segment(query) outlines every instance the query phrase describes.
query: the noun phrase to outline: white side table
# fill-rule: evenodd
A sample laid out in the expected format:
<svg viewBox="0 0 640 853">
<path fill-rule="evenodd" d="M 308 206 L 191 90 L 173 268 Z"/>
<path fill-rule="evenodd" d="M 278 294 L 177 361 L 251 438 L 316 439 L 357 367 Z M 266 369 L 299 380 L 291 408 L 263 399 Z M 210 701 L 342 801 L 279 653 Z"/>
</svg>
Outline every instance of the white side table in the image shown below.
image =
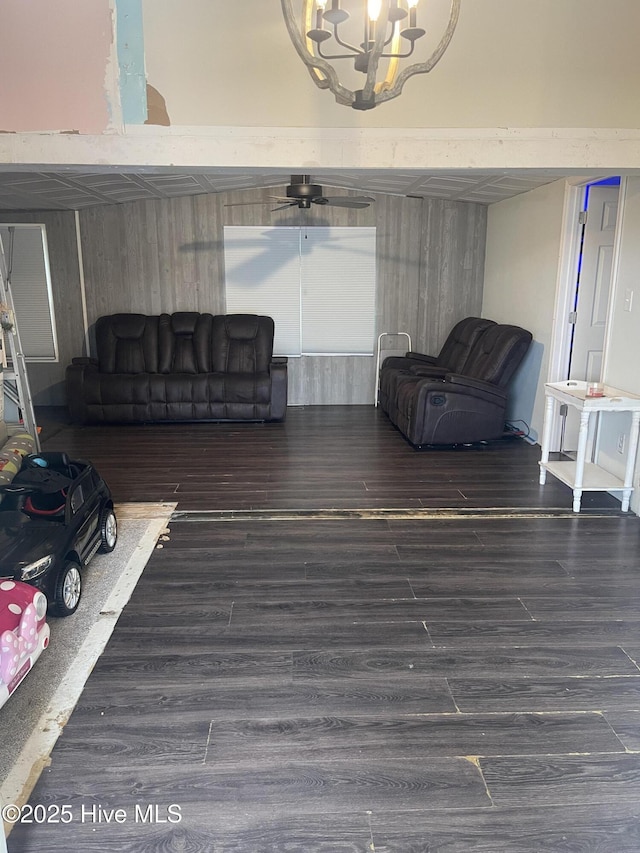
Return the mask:
<svg viewBox="0 0 640 853">
<path fill-rule="evenodd" d="M 622 511 L 628 511 L 633 484 L 633 476 L 640 429 L 640 397 L 610 386 L 604 386 L 604 397 L 587 397 L 587 381 L 567 381 L 545 384 L 545 410 L 540 467 L 540 485 L 545 484 L 547 471 L 573 489 L 573 511 L 579 513 L 583 491 L 622 491 Z M 632 412 L 632 424 L 624 480 L 620 480 L 597 465 L 586 460 L 590 415 L 599 412 Z M 570 405 L 580 411 L 580 426 L 576 461 L 549 461 L 552 427 L 558 404 Z"/>
</svg>

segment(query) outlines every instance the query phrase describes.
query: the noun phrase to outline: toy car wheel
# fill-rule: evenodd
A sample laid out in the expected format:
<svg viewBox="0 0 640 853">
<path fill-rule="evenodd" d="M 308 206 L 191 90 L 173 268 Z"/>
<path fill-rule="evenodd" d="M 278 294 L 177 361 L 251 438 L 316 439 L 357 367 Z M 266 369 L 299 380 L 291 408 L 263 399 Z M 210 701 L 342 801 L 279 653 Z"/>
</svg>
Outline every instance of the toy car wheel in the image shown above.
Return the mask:
<svg viewBox="0 0 640 853">
<path fill-rule="evenodd" d="M 80 566 L 74 560 L 67 561 L 59 573 L 55 584 L 54 597 L 50 609 L 53 614 L 58 616 L 65 617 L 73 614 L 76 610 L 80 600 L 82 589 L 82 582 Z"/>
<path fill-rule="evenodd" d="M 113 509 L 105 508 L 102 513 L 100 520 L 100 526 L 101 544 L 98 550 L 103 553 L 109 553 L 114 550 L 117 540 L 117 521 Z"/>
</svg>

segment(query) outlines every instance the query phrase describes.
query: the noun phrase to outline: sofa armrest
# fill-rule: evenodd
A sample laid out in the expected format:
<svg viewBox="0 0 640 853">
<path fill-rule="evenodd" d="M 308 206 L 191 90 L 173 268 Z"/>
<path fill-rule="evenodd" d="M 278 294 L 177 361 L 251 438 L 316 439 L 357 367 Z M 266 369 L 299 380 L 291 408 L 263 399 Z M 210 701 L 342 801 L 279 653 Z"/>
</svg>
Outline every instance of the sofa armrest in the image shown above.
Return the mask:
<svg viewBox="0 0 640 853">
<path fill-rule="evenodd" d="M 98 364 L 97 359 L 82 358 L 73 358 L 72 363 L 66 367 L 65 382 L 67 405 L 72 422 L 84 424 L 87 420 L 87 407 L 85 401 L 85 379 L 89 376 L 95 376 L 98 372 Z"/>
<path fill-rule="evenodd" d="M 271 385 L 271 401 L 270 405 L 271 413 L 271 419 L 281 421 L 285 420 L 286 415 L 288 383 L 287 372 L 288 359 L 285 357 L 273 357 L 270 365 Z"/>
<path fill-rule="evenodd" d="M 435 365 L 437 360 L 436 357 L 421 353 L 417 352 L 410 351 L 406 353 L 406 357 L 415 360 L 419 361 L 425 364 Z"/>
<path fill-rule="evenodd" d="M 424 366 L 435 365 L 435 358 L 421 354 L 408 351 L 404 356 L 388 356 L 382 361 L 381 370 L 394 369 L 407 371 L 412 370 L 414 366 Z"/>
<path fill-rule="evenodd" d="M 411 366 L 410 370 L 411 374 L 418 376 L 436 379 L 440 378 L 444 379 L 447 374 L 447 368 L 435 365 L 421 364 Z"/>
<path fill-rule="evenodd" d="M 508 395 L 503 389 L 496 385 L 485 381 L 459 374 L 448 373 L 444 378 L 446 382 L 460 389 L 468 388 L 485 393 L 500 400 L 506 400 Z"/>
</svg>

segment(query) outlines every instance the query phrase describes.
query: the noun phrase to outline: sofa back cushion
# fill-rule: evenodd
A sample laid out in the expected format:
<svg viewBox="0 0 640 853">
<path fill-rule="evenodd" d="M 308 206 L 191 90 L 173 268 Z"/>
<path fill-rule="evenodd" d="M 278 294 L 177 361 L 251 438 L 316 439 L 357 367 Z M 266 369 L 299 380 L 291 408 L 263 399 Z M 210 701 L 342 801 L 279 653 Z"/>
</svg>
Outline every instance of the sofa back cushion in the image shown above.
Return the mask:
<svg viewBox="0 0 640 853">
<path fill-rule="evenodd" d="M 153 316 L 132 313 L 107 315 L 97 319 L 95 328 L 97 357 L 101 374 L 195 374 L 215 372 L 220 373 L 268 373 L 273 349 L 274 323 L 271 317 L 245 314 L 213 316 L 207 313 L 191 312 L 177 312 Z"/>
<path fill-rule="evenodd" d="M 268 372 L 273 350 L 274 322 L 271 317 L 245 314 L 214 316 L 212 324 L 211 371 L 222 373 L 264 373 Z"/>
<path fill-rule="evenodd" d="M 186 374 L 208 373 L 210 361 L 212 315 L 207 313 L 189 312 L 177 312 L 171 315 L 161 314 L 159 320 L 159 372 L 163 374 L 175 373 Z"/>
<path fill-rule="evenodd" d="M 496 324 L 486 329 L 473 347 L 463 367 L 459 372 L 466 376 L 492 383 L 500 387 L 506 387 L 513 374 L 525 355 L 533 338 L 530 332 L 518 326 L 502 324 Z"/>
<path fill-rule="evenodd" d="M 158 317 L 132 313 L 122 313 L 100 317 L 96 322 L 95 330 L 97 355 L 100 372 L 117 374 L 158 373 Z"/>
<path fill-rule="evenodd" d="M 467 317 L 457 323 L 450 332 L 436 360 L 436 365 L 444 367 L 455 373 L 460 372 L 471 350 L 484 331 L 491 326 L 495 325 L 494 321 L 475 317 Z"/>
</svg>

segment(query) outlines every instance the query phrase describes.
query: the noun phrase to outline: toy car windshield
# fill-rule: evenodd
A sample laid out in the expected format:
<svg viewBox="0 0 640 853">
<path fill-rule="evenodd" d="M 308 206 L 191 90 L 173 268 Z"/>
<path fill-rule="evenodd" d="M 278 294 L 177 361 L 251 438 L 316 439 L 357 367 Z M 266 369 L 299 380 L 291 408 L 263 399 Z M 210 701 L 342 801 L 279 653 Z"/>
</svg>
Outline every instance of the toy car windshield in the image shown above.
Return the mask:
<svg viewBox="0 0 640 853">
<path fill-rule="evenodd" d="M 12 483 L 2 489 L 5 494 L 14 494 L 25 495 L 24 510 L 29 514 L 45 517 L 53 517 L 64 511 L 68 488 L 73 482 L 71 478 L 58 471 L 48 468 L 28 468 L 19 472 L 15 477 Z"/>
</svg>

